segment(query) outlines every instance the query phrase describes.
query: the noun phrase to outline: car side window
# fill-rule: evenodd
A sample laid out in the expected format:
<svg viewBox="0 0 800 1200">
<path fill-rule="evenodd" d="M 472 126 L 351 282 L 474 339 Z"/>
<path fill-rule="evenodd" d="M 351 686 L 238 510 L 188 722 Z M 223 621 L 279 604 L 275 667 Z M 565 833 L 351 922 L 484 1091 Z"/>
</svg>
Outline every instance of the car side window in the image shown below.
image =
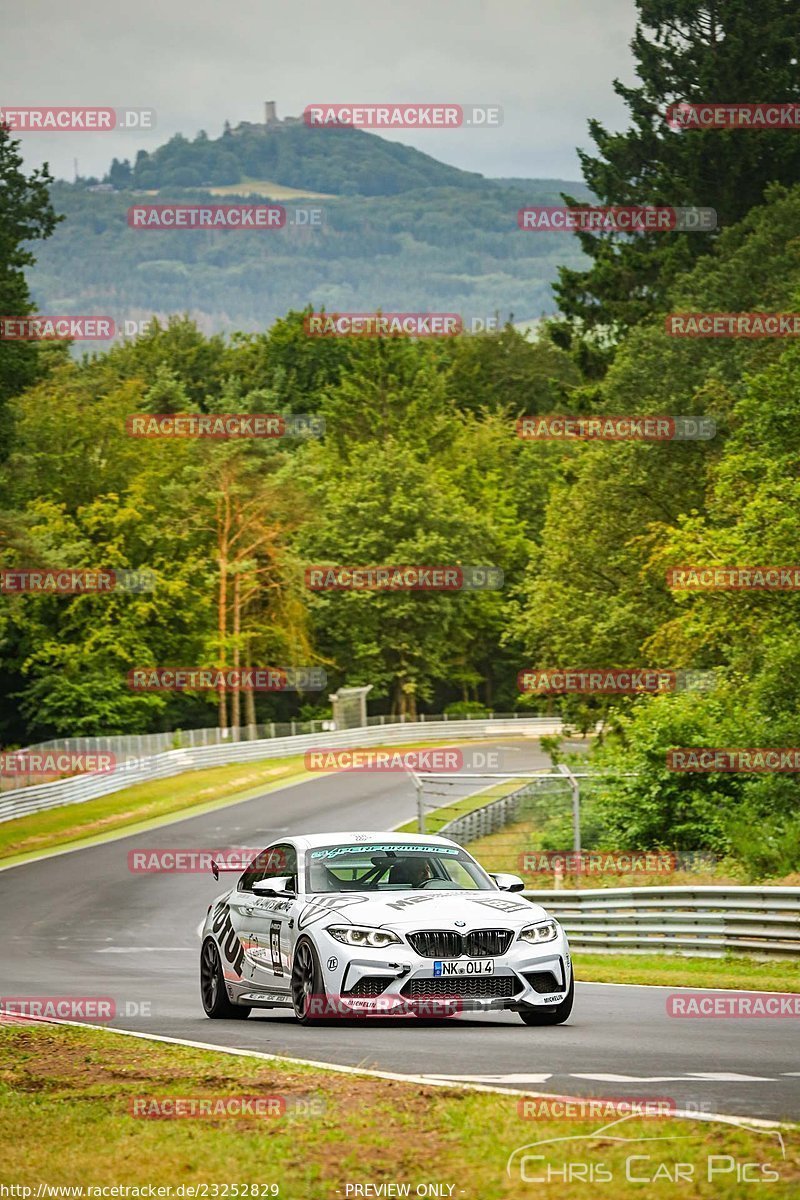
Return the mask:
<svg viewBox="0 0 800 1200">
<path fill-rule="evenodd" d="M 240 891 L 252 891 L 254 883 L 272 878 L 290 876 L 293 881 L 293 890 L 297 892 L 297 857 L 295 848 L 287 844 L 278 844 L 263 851 L 255 858 L 241 877 L 238 885 Z"/>
</svg>

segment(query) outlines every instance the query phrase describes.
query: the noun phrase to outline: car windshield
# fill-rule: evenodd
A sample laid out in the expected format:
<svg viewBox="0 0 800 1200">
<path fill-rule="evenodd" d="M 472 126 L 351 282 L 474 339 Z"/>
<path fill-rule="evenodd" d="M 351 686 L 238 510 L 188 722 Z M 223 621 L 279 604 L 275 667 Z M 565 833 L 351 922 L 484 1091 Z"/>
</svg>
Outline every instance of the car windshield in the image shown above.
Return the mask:
<svg viewBox="0 0 800 1200">
<path fill-rule="evenodd" d="M 492 881 L 465 851 L 458 847 L 388 842 L 384 844 L 369 843 L 355 846 L 345 844 L 312 848 L 307 855 L 307 892 L 324 893 L 348 891 L 402 891 L 411 889 L 440 890 L 495 890 Z"/>
</svg>

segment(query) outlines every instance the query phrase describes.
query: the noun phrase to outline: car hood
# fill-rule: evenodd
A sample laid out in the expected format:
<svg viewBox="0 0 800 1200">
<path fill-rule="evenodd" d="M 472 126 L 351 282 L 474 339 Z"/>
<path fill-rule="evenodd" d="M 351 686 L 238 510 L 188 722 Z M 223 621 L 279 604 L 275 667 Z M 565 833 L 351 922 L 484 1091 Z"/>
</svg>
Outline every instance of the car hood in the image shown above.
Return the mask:
<svg viewBox="0 0 800 1200">
<path fill-rule="evenodd" d="M 545 909 L 519 896 L 505 893 L 472 891 L 440 893 L 411 890 L 386 893 L 378 897 L 373 893 L 350 893 L 313 897 L 313 908 L 327 909 L 325 924 L 386 925 L 402 929 L 456 929 L 463 931 L 491 928 L 519 928 L 548 917 Z"/>
</svg>

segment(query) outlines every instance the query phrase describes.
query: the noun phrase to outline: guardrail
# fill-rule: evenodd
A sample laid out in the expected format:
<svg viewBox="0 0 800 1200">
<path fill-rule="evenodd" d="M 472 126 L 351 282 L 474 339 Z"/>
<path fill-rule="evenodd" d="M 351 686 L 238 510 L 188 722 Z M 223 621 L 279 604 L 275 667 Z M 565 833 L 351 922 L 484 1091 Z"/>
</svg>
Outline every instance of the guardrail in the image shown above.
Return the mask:
<svg viewBox="0 0 800 1200">
<path fill-rule="evenodd" d="M 525 890 L 526 898 L 543 906 L 563 924 L 574 950 L 603 953 L 676 953 L 718 958 L 732 952 L 773 957 L 800 955 L 800 888 L 786 887 L 672 886 L 644 887 L 570 890 Z"/>
<path fill-rule="evenodd" d="M 320 733 L 223 744 L 170 751 L 119 765 L 112 773 L 83 775 L 18 790 L 0 797 L 0 822 L 69 804 L 86 802 L 136 784 L 209 767 L 295 755 L 311 749 L 348 748 L 400 744 L 411 741 L 454 741 L 466 738 L 493 738 L 514 733 L 538 736 L 560 732 L 561 723 L 550 718 L 500 718 L 496 717 L 419 723 L 399 723 L 358 728 L 336 733 Z"/>
<path fill-rule="evenodd" d="M 120 759 L 143 758 L 174 750 L 270 739 L 309 734 L 337 732 L 333 719 L 318 719 L 309 721 L 293 720 L 282 722 L 270 722 L 231 728 L 207 727 L 146 734 L 106 735 L 59 738 L 30 745 L 10 752 L 16 754 L 52 751 L 84 753 L 106 752 Z M 516 721 L 529 719 L 523 712 L 456 716 L 420 713 L 414 718 L 404 715 L 399 718 L 384 714 L 368 716 L 366 727 L 406 724 L 456 723 L 466 721 Z M 41 780 L 20 774 L 14 776 L 0 773 L 0 792 L 36 786 Z"/>
</svg>

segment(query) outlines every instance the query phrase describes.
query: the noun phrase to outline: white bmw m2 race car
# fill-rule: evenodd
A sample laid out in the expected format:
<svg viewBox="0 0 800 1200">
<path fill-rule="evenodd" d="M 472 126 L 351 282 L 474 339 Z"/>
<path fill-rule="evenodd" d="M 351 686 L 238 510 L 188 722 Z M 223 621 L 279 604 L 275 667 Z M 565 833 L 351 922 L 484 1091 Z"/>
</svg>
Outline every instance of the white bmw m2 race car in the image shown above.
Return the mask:
<svg viewBox="0 0 800 1200">
<path fill-rule="evenodd" d="M 557 1025 L 570 1017 L 574 992 L 570 953 L 564 930 L 543 908 L 513 894 L 525 886 L 515 875 L 488 875 L 462 847 L 443 837 L 377 832 L 288 837 L 260 852 L 231 889 L 211 904 L 203 927 L 200 976 L 203 1007 L 210 1018 L 245 1019 L 253 1008 L 290 1007 L 303 1025 L 332 1016 L 449 1016 L 461 1011 L 512 1010 L 528 1025 Z"/>
</svg>

